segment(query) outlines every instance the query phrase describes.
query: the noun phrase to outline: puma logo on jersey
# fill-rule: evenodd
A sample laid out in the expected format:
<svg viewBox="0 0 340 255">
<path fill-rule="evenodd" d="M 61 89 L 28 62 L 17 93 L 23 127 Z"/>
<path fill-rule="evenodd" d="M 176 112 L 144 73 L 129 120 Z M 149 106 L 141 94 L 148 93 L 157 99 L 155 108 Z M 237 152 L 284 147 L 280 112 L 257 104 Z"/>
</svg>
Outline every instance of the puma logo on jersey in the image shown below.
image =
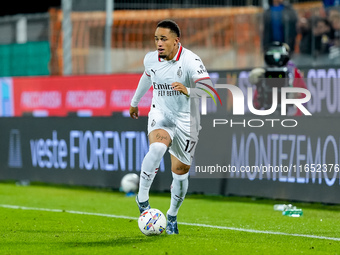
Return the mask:
<svg viewBox="0 0 340 255">
<path fill-rule="evenodd" d="M 157 70 L 155 70 L 151 69 L 151 70 L 154 74 L 154 76 Z"/>
</svg>

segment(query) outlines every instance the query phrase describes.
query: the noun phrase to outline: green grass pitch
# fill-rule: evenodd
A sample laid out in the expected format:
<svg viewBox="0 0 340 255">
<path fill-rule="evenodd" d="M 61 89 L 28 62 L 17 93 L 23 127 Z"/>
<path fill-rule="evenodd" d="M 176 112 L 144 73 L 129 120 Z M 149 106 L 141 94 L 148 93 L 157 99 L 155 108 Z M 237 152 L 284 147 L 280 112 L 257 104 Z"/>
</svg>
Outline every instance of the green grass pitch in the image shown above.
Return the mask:
<svg viewBox="0 0 340 255">
<path fill-rule="evenodd" d="M 0 254 L 128 254 L 246 254 L 340 254 L 340 206 L 303 203 L 294 204 L 303 209 L 304 215 L 299 218 L 283 217 L 280 212 L 273 210 L 273 205 L 279 201 L 260 199 L 195 195 L 188 195 L 181 208 L 178 217 L 180 234 L 175 236 L 164 235 L 147 237 L 143 235 L 138 228 L 137 224 L 138 210 L 133 197 L 126 197 L 125 194 L 108 190 L 45 185 L 17 186 L 12 183 L 0 183 Z M 170 202 L 170 194 L 151 194 L 150 200 L 151 206 L 166 213 Z M 127 218 L 119 218 L 114 216 L 127 216 Z M 16 206 L 25 207 L 26 209 L 15 207 Z"/>
</svg>

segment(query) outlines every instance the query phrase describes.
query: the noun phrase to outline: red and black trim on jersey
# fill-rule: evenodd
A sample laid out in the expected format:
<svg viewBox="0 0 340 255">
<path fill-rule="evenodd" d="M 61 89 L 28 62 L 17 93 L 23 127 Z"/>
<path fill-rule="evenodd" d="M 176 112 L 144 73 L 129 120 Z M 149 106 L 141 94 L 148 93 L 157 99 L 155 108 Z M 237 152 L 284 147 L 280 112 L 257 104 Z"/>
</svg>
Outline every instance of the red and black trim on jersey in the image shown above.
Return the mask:
<svg viewBox="0 0 340 255">
<path fill-rule="evenodd" d="M 149 77 L 151 77 L 151 75 L 149 75 L 145 70 L 145 74 Z"/>
<path fill-rule="evenodd" d="M 174 56 L 175 61 L 178 61 L 179 60 L 183 50 L 183 48 L 181 44 L 179 44 L 179 49 L 175 57 Z M 159 54 L 158 57 L 159 62 L 165 61 L 159 57 Z"/>
<path fill-rule="evenodd" d="M 196 83 L 203 80 L 210 79 L 210 77 L 202 77 L 204 78 L 200 78 L 194 81 L 194 83 Z"/>
<path fill-rule="evenodd" d="M 180 46 L 177 54 L 176 61 L 178 61 L 179 60 L 182 53 L 183 48 L 181 44 Z"/>
</svg>

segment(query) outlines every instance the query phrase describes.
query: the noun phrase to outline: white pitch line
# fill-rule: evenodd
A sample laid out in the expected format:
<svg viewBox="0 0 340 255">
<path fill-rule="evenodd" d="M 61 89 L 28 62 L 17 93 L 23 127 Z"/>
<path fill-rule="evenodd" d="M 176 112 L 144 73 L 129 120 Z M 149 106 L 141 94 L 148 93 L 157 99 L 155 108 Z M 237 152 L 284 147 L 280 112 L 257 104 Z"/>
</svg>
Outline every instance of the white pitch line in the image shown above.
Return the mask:
<svg viewBox="0 0 340 255">
<path fill-rule="evenodd" d="M 178 222 L 179 224 L 184 225 L 209 228 L 218 229 L 237 231 L 245 232 L 262 234 L 277 235 L 289 236 L 302 237 L 310 238 L 319 239 L 325 240 L 340 241 L 340 238 L 321 236 L 301 234 L 296 234 L 280 232 L 269 231 L 265 231 L 250 229 L 238 228 L 221 226 L 205 224 Z M 120 218 L 125 219 L 138 220 L 138 217 L 133 217 L 118 215 L 109 214 L 95 213 L 77 211 L 57 209 L 41 208 L 29 207 L 13 205 L 0 204 L 0 207 L 5 208 L 11 209 L 34 210 L 38 211 L 57 212 L 61 212 L 73 214 L 87 215 L 94 216 L 98 216 L 114 218 Z"/>
</svg>

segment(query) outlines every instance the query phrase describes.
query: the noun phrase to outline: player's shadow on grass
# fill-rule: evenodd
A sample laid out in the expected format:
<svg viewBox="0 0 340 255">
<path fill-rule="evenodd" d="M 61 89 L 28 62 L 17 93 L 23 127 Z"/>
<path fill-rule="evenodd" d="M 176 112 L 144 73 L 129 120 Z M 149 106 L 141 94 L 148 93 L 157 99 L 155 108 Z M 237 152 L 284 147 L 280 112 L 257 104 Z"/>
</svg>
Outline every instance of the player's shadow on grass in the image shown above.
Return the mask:
<svg viewBox="0 0 340 255">
<path fill-rule="evenodd" d="M 116 238 L 99 241 L 95 241 L 91 242 L 87 241 L 85 242 L 65 242 L 64 244 L 68 247 L 100 247 L 113 246 L 111 247 L 118 246 L 122 246 L 131 245 L 131 247 L 136 247 L 141 243 L 146 244 L 144 243 L 151 242 L 155 242 L 155 240 L 162 238 L 166 238 L 166 234 L 163 234 L 159 236 L 145 236 L 141 235 L 140 237 L 125 237 L 127 236 L 122 237 L 118 237 Z"/>
</svg>

